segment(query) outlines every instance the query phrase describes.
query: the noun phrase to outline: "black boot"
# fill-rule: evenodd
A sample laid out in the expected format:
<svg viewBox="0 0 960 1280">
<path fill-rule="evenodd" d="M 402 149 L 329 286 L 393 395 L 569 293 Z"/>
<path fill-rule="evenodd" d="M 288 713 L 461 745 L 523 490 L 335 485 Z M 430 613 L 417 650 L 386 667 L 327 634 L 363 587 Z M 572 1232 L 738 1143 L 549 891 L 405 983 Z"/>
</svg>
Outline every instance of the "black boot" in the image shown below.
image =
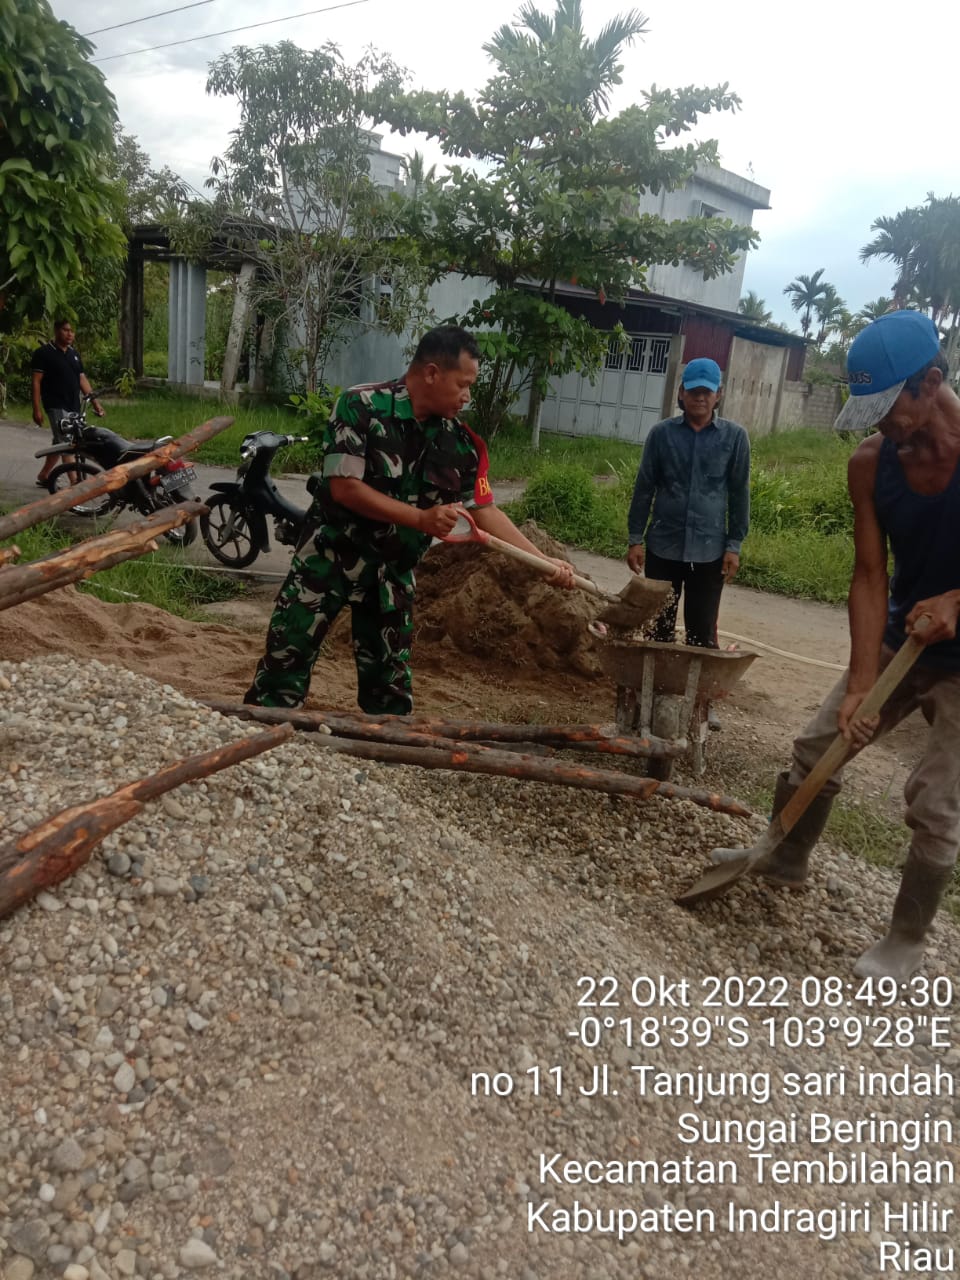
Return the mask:
<svg viewBox="0 0 960 1280">
<path fill-rule="evenodd" d="M 942 897 L 953 876 L 953 868 L 924 863 L 911 851 L 904 866 L 899 890 L 894 906 L 888 934 L 864 953 L 854 967 L 855 976 L 876 978 L 889 975 L 899 982 L 906 982 L 920 967 L 923 960 L 925 938 L 938 909 Z"/>
<path fill-rule="evenodd" d="M 820 794 L 810 804 L 776 849 L 760 858 L 751 869 L 751 873 L 761 875 L 770 882 L 781 887 L 801 888 L 807 879 L 809 856 L 825 828 L 832 806 L 834 797 Z M 775 789 L 773 813 L 774 817 L 780 813 L 797 789 L 789 783 L 787 771 L 778 776 Z"/>
</svg>

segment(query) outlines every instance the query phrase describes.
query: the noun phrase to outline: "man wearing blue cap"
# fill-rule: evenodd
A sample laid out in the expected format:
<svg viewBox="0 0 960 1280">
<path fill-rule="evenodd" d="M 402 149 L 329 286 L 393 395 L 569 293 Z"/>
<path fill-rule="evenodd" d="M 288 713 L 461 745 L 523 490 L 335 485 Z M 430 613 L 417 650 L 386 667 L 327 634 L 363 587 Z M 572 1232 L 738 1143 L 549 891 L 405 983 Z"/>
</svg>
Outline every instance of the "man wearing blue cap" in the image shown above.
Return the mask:
<svg viewBox="0 0 960 1280">
<path fill-rule="evenodd" d="M 748 532 L 750 450 L 748 432 L 738 424 L 716 415 L 722 377 L 719 365 L 710 358 L 691 359 L 683 371 L 679 398 L 683 413 L 655 424 L 645 442 L 628 518 L 628 565 L 635 574 L 645 569 L 647 577 L 670 581 L 674 590 L 674 602 L 659 615 L 653 634 L 655 640 L 674 642 L 678 599 L 683 590 L 686 643 L 709 648 L 717 648 L 717 622 L 722 588 L 737 572 L 742 541 Z"/>
<path fill-rule="evenodd" d="M 906 822 L 913 832 L 888 933 L 862 956 L 854 968 L 859 977 L 890 976 L 905 983 L 922 964 L 924 940 L 953 874 L 960 838 L 960 527 L 960 400 L 946 381 L 947 367 L 934 323 L 917 311 L 898 311 L 880 317 L 859 334 L 848 352 L 849 398 L 835 424 L 839 430 L 877 430 L 862 442 L 850 459 L 847 479 L 855 517 L 855 564 L 848 599 L 851 646 L 850 666 L 794 745 L 792 769 L 777 780 L 774 811 L 778 813 L 841 729 L 855 752 L 919 708 L 930 728 L 924 755 L 905 783 Z M 823 830 L 842 779 L 839 769 L 775 852 L 752 868 L 778 884 L 796 888 L 806 880 L 809 855 Z M 925 646 L 922 655 L 875 719 L 858 721 L 857 708 L 892 656 L 911 633 Z M 893 554 L 893 575 L 888 580 L 888 548 Z M 924 614 L 929 620 L 925 629 L 915 630 Z"/>
</svg>

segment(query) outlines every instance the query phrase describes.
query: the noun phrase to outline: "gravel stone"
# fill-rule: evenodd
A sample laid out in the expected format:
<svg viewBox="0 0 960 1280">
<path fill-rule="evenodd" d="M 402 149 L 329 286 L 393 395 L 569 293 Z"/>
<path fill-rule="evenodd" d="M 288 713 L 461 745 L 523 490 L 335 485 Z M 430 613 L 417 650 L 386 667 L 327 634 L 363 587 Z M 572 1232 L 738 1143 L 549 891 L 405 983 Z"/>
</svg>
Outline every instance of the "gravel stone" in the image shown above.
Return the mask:
<svg viewBox="0 0 960 1280">
<path fill-rule="evenodd" d="M 674 905 L 712 846 L 751 844 L 764 821 L 732 819 L 682 802 L 630 802 L 598 793 L 373 764 L 361 770 L 308 734 L 153 802 L 101 843 L 84 866 L 0 923 L 4 978 L 0 993 L 0 1231 L 3 1279 L 174 1280 L 206 1268 L 227 1280 L 405 1280 L 453 1275 L 511 1280 L 630 1280 L 688 1274 L 718 1280 L 736 1273 L 876 1280 L 876 1242 L 854 1232 L 826 1245 L 814 1236 L 648 1232 L 621 1243 L 604 1235 L 548 1236 L 527 1229 L 528 1204 L 546 1198 L 652 1211 L 748 1208 L 775 1198 L 799 1208 L 902 1195 L 902 1188 L 728 1185 L 542 1186 L 537 1157 L 663 1160 L 678 1155 L 677 1117 L 691 1109 L 714 1121 L 826 1110 L 843 1117 L 941 1115 L 960 1125 L 954 1097 L 793 1098 L 755 1106 L 741 1098 L 642 1097 L 632 1066 L 758 1073 L 889 1070 L 892 1056 L 869 1045 L 773 1047 L 759 1035 L 734 1052 L 716 1035 L 696 1047 L 629 1045 L 601 1025 L 601 1045 L 588 1049 L 568 1032 L 603 1008 L 582 1006 L 584 976 L 618 978 L 616 1020 L 658 1012 L 630 1004 L 633 977 L 702 980 L 784 975 L 792 987 L 790 1015 L 806 1015 L 795 996 L 804 977 L 849 976 L 852 960 L 884 927 L 896 887 L 893 874 L 821 846 L 807 892 L 791 896 L 749 879 L 695 913 Z M 115 666 L 63 656 L 0 665 L 0 830 L 22 833 L 56 811 L 258 730 Z M 960 973 L 960 930 L 942 912 L 924 970 L 931 977 Z M 896 1051 L 897 1065 L 960 1067 L 960 1050 L 937 1050 L 927 1041 Z M 601 1061 L 620 1082 L 617 1096 L 580 1096 Z M 472 1079 L 503 1072 L 514 1086 L 506 1097 L 471 1089 Z M 742 1147 L 719 1142 L 708 1154 L 748 1168 Z M 736 793 L 736 780 L 707 776 L 710 788 Z M 562 1098 L 548 1087 L 554 1068 L 564 1071 Z M 877 1010 L 847 1007 L 843 1016 L 860 1020 Z M 538 1067 L 544 1090 L 535 1096 L 529 1084 Z"/>
</svg>

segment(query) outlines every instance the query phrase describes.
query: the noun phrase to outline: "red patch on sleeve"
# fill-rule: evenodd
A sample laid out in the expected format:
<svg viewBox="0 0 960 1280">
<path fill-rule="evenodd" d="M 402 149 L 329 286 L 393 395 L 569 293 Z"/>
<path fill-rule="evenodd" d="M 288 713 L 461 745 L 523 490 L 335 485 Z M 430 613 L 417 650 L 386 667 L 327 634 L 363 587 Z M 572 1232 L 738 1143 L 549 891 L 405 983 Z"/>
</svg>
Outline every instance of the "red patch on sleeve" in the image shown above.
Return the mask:
<svg viewBox="0 0 960 1280">
<path fill-rule="evenodd" d="M 465 424 L 461 423 L 471 440 L 477 452 L 478 458 L 477 476 L 475 484 L 474 499 L 477 506 L 489 505 L 494 503 L 494 496 L 489 479 L 489 461 L 487 449 L 484 441 Z"/>
</svg>

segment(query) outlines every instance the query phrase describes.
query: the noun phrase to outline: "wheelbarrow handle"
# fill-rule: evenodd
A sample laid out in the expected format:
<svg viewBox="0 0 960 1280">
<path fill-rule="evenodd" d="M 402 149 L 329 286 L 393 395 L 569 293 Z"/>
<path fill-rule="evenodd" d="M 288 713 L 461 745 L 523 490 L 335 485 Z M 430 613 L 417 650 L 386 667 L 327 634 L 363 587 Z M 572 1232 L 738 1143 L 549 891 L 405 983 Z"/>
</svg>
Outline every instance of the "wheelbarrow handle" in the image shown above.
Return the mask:
<svg viewBox="0 0 960 1280">
<path fill-rule="evenodd" d="M 470 525 L 470 533 L 452 533 L 442 536 L 443 541 L 453 543 L 477 542 L 526 564 L 544 576 L 550 578 L 556 571 L 556 565 L 551 561 L 517 547 L 479 528 L 470 514 L 465 508 L 457 508 L 459 516 Z M 591 580 L 573 572 L 573 581 L 577 587 L 605 600 L 612 599 L 610 595 Z"/>
</svg>

